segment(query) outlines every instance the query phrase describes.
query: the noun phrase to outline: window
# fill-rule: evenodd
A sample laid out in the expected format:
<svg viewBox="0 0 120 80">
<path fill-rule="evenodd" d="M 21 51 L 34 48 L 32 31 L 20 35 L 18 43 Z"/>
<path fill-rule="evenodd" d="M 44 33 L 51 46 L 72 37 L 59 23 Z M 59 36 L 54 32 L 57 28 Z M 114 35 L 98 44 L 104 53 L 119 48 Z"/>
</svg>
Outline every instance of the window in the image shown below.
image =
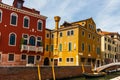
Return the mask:
<svg viewBox="0 0 120 80">
<path fill-rule="evenodd" d="M 16 45 L 16 35 L 14 33 L 10 33 L 9 38 L 9 45 L 14 45 L 12 46 Z"/>
<path fill-rule="evenodd" d="M 51 38 L 54 38 L 54 34 L 53 35 L 52 33 Z"/>
<path fill-rule="evenodd" d="M 2 54 L 0 52 L 0 63 L 2 59 Z"/>
<path fill-rule="evenodd" d="M 106 42 L 105 44 L 105 51 L 106 49 Z"/>
<path fill-rule="evenodd" d="M 111 47 L 112 46 L 108 45 L 108 50 L 111 51 Z"/>
<path fill-rule="evenodd" d="M 29 41 L 29 45 L 34 46 L 35 46 L 36 40 L 36 39 L 34 36 L 30 36 Z"/>
<path fill-rule="evenodd" d="M 90 45 L 88 45 L 88 52 L 90 52 L 91 48 L 90 50 Z"/>
<path fill-rule="evenodd" d="M 72 29 L 71 31 L 71 35 L 74 35 L 74 31 Z"/>
<path fill-rule="evenodd" d="M 42 38 L 41 37 L 37 37 L 37 46 L 42 46 L 43 45 L 42 40 Z"/>
<path fill-rule="evenodd" d="M 62 51 L 62 44 L 59 44 L 59 51 Z"/>
<path fill-rule="evenodd" d="M 47 39 L 48 38 L 50 37 L 48 32 L 46 35 Z"/>
<path fill-rule="evenodd" d="M 100 54 L 100 49 L 101 48 L 97 47 L 97 54 Z"/>
<path fill-rule="evenodd" d="M 21 57 L 22 60 L 26 60 L 26 55 L 24 54 L 22 54 Z"/>
<path fill-rule="evenodd" d="M 8 61 L 14 61 L 14 54 L 9 54 Z"/>
<path fill-rule="evenodd" d="M 86 35 L 85 34 L 83 30 L 82 32 L 82 36 Z"/>
<path fill-rule="evenodd" d="M 29 26 L 29 17 L 25 16 L 24 19 L 24 28 L 28 28 Z"/>
<path fill-rule="evenodd" d="M 68 45 L 68 50 L 71 51 L 72 49 L 72 45 L 70 41 Z"/>
<path fill-rule="evenodd" d="M 62 37 L 62 32 L 60 32 L 60 37 Z"/>
<path fill-rule="evenodd" d="M 42 21 L 40 20 L 38 20 L 37 26 L 37 30 L 41 31 L 43 26 Z"/>
<path fill-rule="evenodd" d="M 70 36 L 70 31 L 67 31 L 67 36 Z"/>
<path fill-rule="evenodd" d="M 71 31 L 67 31 L 67 36 L 74 35 L 74 31 L 72 29 Z"/>
<path fill-rule="evenodd" d="M 70 62 L 73 62 L 74 61 L 73 58 L 70 58 Z"/>
<path fill-rule="evenodd" d="M 22 44 L 27 45 L 28 43 L 28 35 L 26 34 L 23 35 L 23 40 Z"/>
<path fill-rule="evenodd" d="M 54 47 L 55 46 L 51 45 L 51 51 L 53 52 Z"/>
<path fill-rule="evenodd" d="M 82 43 L 82 51 L 84 51 L 84 43 Z"/>
<path fill-rule="evenodd" d="M 72 58 L 66 58 L 66 62 L 74 62 L 74 59 Z"/>
<path fill-rule="evenodd" d="M 91 36 L 92 35 L 88 34 L 88 38 L 91 38 Z"/>
<path fill-rule="evenodd" d="M 49 50 L 49 46 L 47 44 L 46 46 L 46 51 L 48 51 Z"/>
<path fill-rule="evenodd" d="M 66 60 L 68 63 L 70 61 L 68 57 Z"/>
<path fill-rule="evenodd" d="M 40 56 L 38 54 L 36 57 L 36 60 L 40 61 L 38 60 L 40 60 Z"/>
<path fill-rule="evenodd" d="M 107 38 L 105 36 L 105 41 L 107 41 Z"/>
<path fill-rule="evenodd" d="M 62 62 L 62 58 L 59 58 L 59 62 Z"/>
<path fill-rule="evenodd" d="M 2 22 L 2 11 L 0 9 L 0 22 Z"/>
<path fill-rule="evenodd" d="M 17 19 L 18 17 L 16 13 L 11 13 L 11 18 L 10 22 L 11 20 L 11 25 L 16 26 L 17 26 Z"/>
</svg>

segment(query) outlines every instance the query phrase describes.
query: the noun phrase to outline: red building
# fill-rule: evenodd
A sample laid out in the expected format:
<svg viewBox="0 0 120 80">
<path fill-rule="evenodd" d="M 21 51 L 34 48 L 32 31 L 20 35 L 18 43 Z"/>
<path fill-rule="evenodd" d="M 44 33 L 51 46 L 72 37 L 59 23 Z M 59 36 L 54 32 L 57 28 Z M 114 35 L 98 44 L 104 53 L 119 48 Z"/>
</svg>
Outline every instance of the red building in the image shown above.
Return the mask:
<svg viewBox="0 0 120 80">
<path fill-rule="evenodd" d="M 13 66 L 22 65 L 35 64 L 37 63 L 42 64 L 42 56 L 44 52 L 43 48 L 45 39 L 45 33 L 46 19 L 47 17 L 40 14 L 40 12 L 34 9 L 31 9 L 23 6 L 24 0 L 14 0 L 13 5 L 14 6 L 12 6 L 2 3 L 2 0 L 0 0 L 0 66 Z"/>
</svg>

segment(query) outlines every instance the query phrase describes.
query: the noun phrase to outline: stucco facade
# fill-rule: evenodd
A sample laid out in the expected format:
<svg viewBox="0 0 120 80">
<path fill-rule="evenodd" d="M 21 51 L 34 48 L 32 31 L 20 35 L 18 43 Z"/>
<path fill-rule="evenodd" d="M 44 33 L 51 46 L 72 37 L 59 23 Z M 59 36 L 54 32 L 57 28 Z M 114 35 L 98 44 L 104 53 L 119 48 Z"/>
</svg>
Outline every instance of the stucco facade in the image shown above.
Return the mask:
<svg viewBox="0 0 120 80">
<path fill-rule="evenodd" d="M 43 49 L 44 44 L 42 44 L 45 40 L 45 35 L 46 17 L 40 14 L 40 12 L 34 9 L 31 9 L 23 6 L 24 0 L 14 0 L 13 4 L 12 6 L 5 4 L 1 2 L 0 3 L 0 65 L 7 66 L 21 65 L 34 64 L 32 65 L 36 64 L 37 61 L 39 61 L 39 64 L 42 64 L 42 56 L 44 52 Z"/>
</svg>

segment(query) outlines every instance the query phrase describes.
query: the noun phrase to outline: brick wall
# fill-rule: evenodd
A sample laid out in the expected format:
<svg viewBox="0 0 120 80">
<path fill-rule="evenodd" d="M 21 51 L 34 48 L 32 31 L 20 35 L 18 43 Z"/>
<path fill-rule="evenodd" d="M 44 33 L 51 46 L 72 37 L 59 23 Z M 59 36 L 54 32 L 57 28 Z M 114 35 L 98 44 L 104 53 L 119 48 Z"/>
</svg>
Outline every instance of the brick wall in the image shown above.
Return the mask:
<svg viewBox="0 0 120 80">
<path fill-rule="evenodd" d="M 0 80 L 38 80 L 38 76 L 37 67 L 0 67 Z M 81 66 L 71 66 L 69 67 L 66 66 L 62 67 L 55 67 L 55 72 L 56 78 L 61 79 L 61 78 L 65 78 L 74 77 L 81 76 L 82 72 L 82 70 Z M 52 68 L 50 67 L 42 67 L 40 68 L 41 72 L 41 76 L 42 80 L 51 79 L 52 79 Z M 85 69 L 86 72 L 91 72 L 91 70 L 89 66 L 86 66 Z"/>
</svg>

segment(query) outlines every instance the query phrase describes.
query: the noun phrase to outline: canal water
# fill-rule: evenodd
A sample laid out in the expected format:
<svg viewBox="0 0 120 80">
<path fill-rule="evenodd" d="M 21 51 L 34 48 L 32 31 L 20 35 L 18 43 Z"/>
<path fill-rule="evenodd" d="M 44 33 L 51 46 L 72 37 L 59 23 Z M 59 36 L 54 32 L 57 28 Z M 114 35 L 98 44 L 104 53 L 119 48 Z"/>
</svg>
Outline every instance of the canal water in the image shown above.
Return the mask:
<svg viewBox="0 0 120 80">
<path fill-rule="evenodd" d="M 120 76 L 120 72 L 112 72 L 114 73 L 110 73 L 105 76 L 106 77 L 101 77 L 97 78 L 85 79 L 84 77 L 80 77 L 69 79 L 65 79 L 68 80 L 109 80 L 116 77 Z"/>
</svg>

